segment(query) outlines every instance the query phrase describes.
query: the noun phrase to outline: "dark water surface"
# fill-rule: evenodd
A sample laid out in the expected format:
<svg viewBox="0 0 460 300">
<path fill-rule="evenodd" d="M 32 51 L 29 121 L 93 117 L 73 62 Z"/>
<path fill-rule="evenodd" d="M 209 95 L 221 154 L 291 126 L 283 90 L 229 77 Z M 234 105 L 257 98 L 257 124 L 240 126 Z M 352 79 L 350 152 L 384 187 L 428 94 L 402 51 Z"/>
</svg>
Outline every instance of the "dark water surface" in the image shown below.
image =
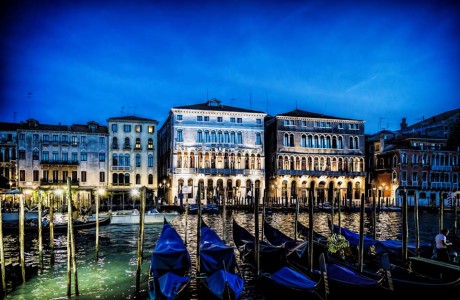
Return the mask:
<svg viewBox="0 0 460 300">
<path fill-rule="evenodd" d="M 151 253 L 162 229 L 162 225 L 146 225 L 145 232 L 140 294 L 136 296 L 137 241 L 138 225 L 108 225 L 100 228 L 99 249 L 99 260 L 95 262 L 95 229 L 80 230 L 76 235 L 79 295 L 78 299 L 147 299 L 147 279 Z M 50 266 L 49 235 L 44 234 L 44 273 L 34 275 L 24 284 L 12 288 L 11 274 L 7 274 L 9 289 L 6 299 L 67 299 L 67 253 L 65 235 L 56 235 L 55 240 L 56 261 L 54 265 Z M 401 234 L 401 212 L 381 212 L 378 216 L 376 228 L 377 239 L 390 239 L 399 238 Z M 171 223 L 185 241 L 185 238 L 191 255 L 193 269 L 196 263 L 196 233 L 197 217 L 181 215 Z M 232 218 L 252 232 L 254 232 L 254 214 L 227 211 L 225 229 L 227 243 L 234 247 L 232 235 Z M 419 215 L 420 233 L 420 241 L 432 243 L 438 231 L 438 214 L 425 213 Z M 294 236 L 294 221 L 295 217 L 293 213 L 274 213 L 266 217 L 272 225 L 290 236 Z M 239 254 L 235 247 L 235 252 L 246 282 L 241 299 L 264 299 L 263 294 L 258 293 L 254 288 L 252 280 L 254 276 L 250 268 L 239 261 Z M 38 235 L 26 234 L 26 265 L 34 267 L 38 265 Z M 14 262 L 19 261 L 18 238 L 11 235 L 4 235 L 5 258 Z M 359 233 L 359 213 L 342 213 L 341 217 L 343 226 Z M 203 215 L 204 221 L 222 237 L 224 233 L 222 215 Z M 327 226 L 327 213 L 320 212 L 314 214 L 314 230 L 327 236 L 329 232 Z M 413 213 L 409 213 L 409 242 L 415 242 Z M 444 217 L 445 227 L 453 227 L 453 214 L 447 212 Z M 200 299 L 193 279 L 190 300 Z M 369 232 L 371 225 L 371 214 L 365 214 L 365 232 Z M 304 213 L 298 215 L 301 223 L 308 225 L 308 215 Z M 72 295 L 75 290 L 72 276 Z M 194 268 L 191 276 L 194 279 Z M 337 222 L 337 214 L 334 220 Z"/>
</svg>

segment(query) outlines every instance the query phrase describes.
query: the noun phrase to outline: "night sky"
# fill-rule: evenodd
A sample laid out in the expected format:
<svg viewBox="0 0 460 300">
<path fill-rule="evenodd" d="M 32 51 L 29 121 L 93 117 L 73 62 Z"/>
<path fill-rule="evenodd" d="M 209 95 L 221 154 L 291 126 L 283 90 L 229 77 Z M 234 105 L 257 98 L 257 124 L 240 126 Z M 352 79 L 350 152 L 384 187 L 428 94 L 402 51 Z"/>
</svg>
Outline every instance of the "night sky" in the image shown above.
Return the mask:
<svg viewBox="0 0 460 300">
<path fill-rule="evenodd" d="M 272 115 L 298 109 L 340 117 L 364 120 L 366 133 L 374 133 L 381 129 L 397 130 L 403 116 L 410 125 L 431 116 L 460 107 L 460 6 L 446 1 L 185 1 L 16 1 L 1 3 L 0 122 L 18 122 L 33 118 L 44 124 L 79 124 L 94 120 L 105 126 L 109 117 L 132 115 L 155 119 L 162 125 L 171 107 L 201 103 L 212 98 L 220 99 L 223 104 L 266 112 Z"/>
</svg>

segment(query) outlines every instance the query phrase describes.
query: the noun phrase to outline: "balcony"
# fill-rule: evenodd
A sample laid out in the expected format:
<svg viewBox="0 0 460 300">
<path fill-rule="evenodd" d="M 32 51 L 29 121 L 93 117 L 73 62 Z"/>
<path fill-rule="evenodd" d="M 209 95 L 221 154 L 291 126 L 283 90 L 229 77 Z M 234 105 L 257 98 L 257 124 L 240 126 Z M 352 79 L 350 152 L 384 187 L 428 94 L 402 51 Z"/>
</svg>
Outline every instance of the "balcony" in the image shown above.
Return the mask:
<svg viewBox="0 0 460 300">
<path fill-rule="evenodd" d="M 346 176 L 355 177 L 362 176 L 366 176 L 366 172 L 359 172 L 337 171 L 331 171 L 311 170 L 277 170 L 275 175 L 285 176 L 283 175 L 297 176 L 301 176 L 305 175 L 312 176 L 331 176 L 329 177 Z"/>
<path fill-rule="evenodd" d="M 78 161 L 66 160 L 41 160 L 40 163 L 42 165 L 54 165 L 52 166 L 61 165 L 66 165 L 75 166 L 79 165 L 79 163 Z"/>
<path fill-rule="evenodd" d="M 452 166 L 444 166 L 436 165 L 432 165 L 431 168 L 432 171 L 452 171 Z"/>
<path fill-rule="evenodd" d="M 134 148 L 134 151 L 142 151 L 142 147 L 140 145 L 136 145 Z"/>
<path fill-rule="evenodd" d="M 40 184 L 43 185 L 63 185 L 67 184 L 67 180 L 49 179 L 42 179 L 44 178 L 40 179 Z M 79 180 L 77 179 L 71 179 L 71 185 L 79 185 Z"/>
<path fill-rule="evenodd" d="M 112 166 L 111 169 L 111 171 L 131 171 L 131 167 L 129 166 Z"/>
<path fill-rule="evenodd" d="M 119 148 L 119 145 L 117 144 L 112 144 L 111 149 L 116 150 L 120 149 Z"/>
<path fill-rule="evenodd" d="M 129 144 L 124 144 L 123 147 L 124 150 L 131 150 L 131 145 Z"/>
<path fill-rule="evenodd" d="M 451 189 L 452 184 L 449 182 L 431 182 L 431 185 L 430 185 L 432 189 Z"/>
</svg>

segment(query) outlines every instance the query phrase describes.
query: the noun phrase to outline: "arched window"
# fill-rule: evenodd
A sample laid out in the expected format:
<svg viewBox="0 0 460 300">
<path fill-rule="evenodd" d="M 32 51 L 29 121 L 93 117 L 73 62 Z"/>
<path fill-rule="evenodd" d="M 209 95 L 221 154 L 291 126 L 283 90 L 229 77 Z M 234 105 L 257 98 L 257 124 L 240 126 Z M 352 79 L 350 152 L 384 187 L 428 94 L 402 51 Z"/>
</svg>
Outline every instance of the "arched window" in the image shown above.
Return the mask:
<svg viewBox="0 0 460 300">
<path fill-rule="evenodd" d="M 150 138 L 148 140 L 148 150 L 153 150 L 153 140 L 154 139 Z"/>
<path fill-rule="evenodd" d="M 349 147 L 350 149 L 354 149 L 353 137 L 349 137 Z"/>
<path fill-rule="evenodd" d="M 343 149 L 343 140 L 341 136 L 339 136 L 337 142 L 337 149 Z"/>
<path fill-rule="evenodd" d="M 207 143 L 211 142 L 210 137 L 209 131 L 207 129 L 204 133 L 204 138 L 206 143 Z"/>
<path fill-rule="evenodd" d="M 311 147 L 309 148 L 313 147 L 313 139 L 312 135 L 308 135 L 307 147 Z"/>
<path fill-rule="evenodd" d="M 115 173 L 113 173 L 112 176 L 112 183 L 116 185 L 117 183 L 118 185 L 118 175 Z"/>
<path fill-rule="evenodd" d="M 128 149 L 132 148 L 130 146 L 130 141 L 129 137 L 126 137 L 125 140 L 124 145 L 124 149 Z"/>
<path fill-rule="evenodd" d="M 140 174 L 136 174 L 136 184 L 141 184 L 141 175 Z"/>
<path fill-rule="evenodd" d="M 211 142 L 214 143 L 216 142 L 216 133 L 217 132 L 213 131 L 211 133 Z"/>
<path fill-rule="evenodd" d="M 131 166 L 130 161 L 130 156 L 129 154 L 125 154 L 125 164 L 123 165 L 127 166 Z"/>
<path fill-rule="evenodd" d="M 125 183 L 125 184 L 129 184 L 130 182 L 130 177 L 129 173 L 127 173 L 124 175 Z"/>
<path fill-rule="evenodd" d="M 235 143 L 235 132 L 231 132 L 230 135 L 230 143 Z"/>
<path fill-rule="evenodd" d="M 153 162 L 154 164 L 153 160 L 153 156 L 154 155 L 150 154 L 148 156 L 148 167 L 153 167 Z"/>
<path fill-rule="evenodd" d="M 148 184 L 153 184 L 153 176 L 154 175 L 150 174 L 148 176 Z"/>
<path fill-rule="evenodd" d="M 140 150 L 141 148 L 141 142 L 140 138 L 136 138 L 136 142 L 135 147 L 136 150 Z"/>
<path fill-rule="evenodd" d="M 125 183 L 124 176 L 122 173 L 119 173 L 118 176 L 118 182 L 119 184 L 123 184 Z"/>
<path fill-rule="evenodd" d="M 285 146 L 289 146 L 289 136 L 286 132 L 284 135 L 283 145 Z"/>
<path fill-rule="evenodd" d="M 117 137 L 113 137 L 112 142 L 112 149 L 118 149 L 118 141 Z"/>
<path fill-rule="evenodd" d="M 114 166 L 118 166 L 118 156 L 115 152 L 112 157 L 112 165 Z"/>
<path fill-rule="evenodd" d="M 197 142 L 201 143 L 202 141 L 203 143 L 203 132 L 200 130 L 198 130 L 197 135 Z"/>
<path fill-rule="evenodd" d="M 239 132 L 237 134 L 237 144 L 242 144 L 243 142 L 242 138 L 242 134 L 243 133 Z"/>
<path fill-rule="evenodd" d="M 319 143 L 318 136 L 314 136 L 314 146 L 312 147 L 317 148 L 319 147 Z"/>
<path fill-rule="evenodd" d="M 141 156 L 140 154 L 136 154 L 135 161 L 135 163 L 136 167 L 140 167 L 141 165 Z"/>
<path fill-rule="evenodd" d="M 223 143 L 223 138 L 222 131 L 218 131 L 217 136 L 217 142 L 219 143 Z"/>
<path fill-rule="evenodd" d="M 307 147 L 307 141 L 306 136 L 304 133 L 301 137 L 301 145 L 299 146 L 303 147 Z"/>
<path fill-rule="evenodd" d="M 224 132 L 224 143 L 229 143 L 230 139 L 229 141 L 229 133 L 228 132 Z"/>
<path fill-rule="evenodd" d="M 290 147 L 294 147 L 295 146 L 294 139 L 294 134 L 290 134 L 290 141 L 289 145 Z"/>
<path fill-rule="evenodd" d="M 183 142 L 183 138 L 182 129 L 177 129 L 176 134 L 177 134 L 176 141 L 179 142 Z"/>
</svg>

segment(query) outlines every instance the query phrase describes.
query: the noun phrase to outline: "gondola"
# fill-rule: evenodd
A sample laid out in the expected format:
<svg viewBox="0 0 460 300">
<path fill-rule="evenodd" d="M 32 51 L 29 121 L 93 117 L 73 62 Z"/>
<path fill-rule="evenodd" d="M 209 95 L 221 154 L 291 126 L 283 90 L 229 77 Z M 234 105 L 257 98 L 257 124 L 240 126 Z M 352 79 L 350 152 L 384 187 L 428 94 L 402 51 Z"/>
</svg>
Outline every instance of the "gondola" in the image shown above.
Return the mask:
<svg viewBox="0 0 460 300">
<path fill-rule="evenodd" d="M 410 265 L 390 263 L 389 253 L 383 252 L 379 257 L 378 262 L 374 261 L 365 261 L 364 267 L 362 271 L 365 276 L 379 280 L 383 277 L 384 279 L 382 284 L 389 289 L 394 291 L 395 295 L 402 295 L 408 293 L 414 296 L 421 296 L 425 297 L 438 295 L 442 290 L 458 292 L 460 289 L 460 274 L 455 279 L 447 278 L 438 278 L 413 270 Z M 356 257 L 348 257 L 344 259 L 339 256 L 333 255 L 328 259 L 355 271 L 359 271 L 356 261 Z M 298 222 L 297 227 L 300 233 L 304 232 L 308 232 L 308 227 Z M 345 232 L 341 231 L 342 235 Z"/>
<path fill-rule="evenodd" d="M 200 280 L 210 298 L 221 299 L 239 299 L 244 287 L 244 280 L 240 272 L 237 272 L 238 269 L 233 248 L 220 239 L 216 232 L 209 227 L 202 221 L 201 229 L 200 250 Z"/>
<path fill-rule="evenodd" d="M 150 299 L 178 299 L 187 294 L 187 291 L 190 284 L 190 272 L 191 264 L 190 255 L 182 239 L 173 227 L 172 227 L 165 218 L 162 231 L 158 240 L 152 253 L 149 273 L 148 286 L 148 292 Z"/>
<path fill-rule="evenodd" d="M 95 218 L 93 218 L 85 221 L 83 220 L 73 220 L 73 227 L 74 231 L 85 229 L 96 228 L 96 222 Z M 2 228 L 5 233 L 19 233 L 19 227 L 18 222 L 4 222 Z M 38 233 L 38 226 L 37 222 L 33 221 L 25 221 L 24 231 L 27 233 Z M 63 233 L 67 232 L 68 223 L 54 223 L 53 230 L 54 228 L 54 232 Z M 109 225 L 111 221 L 110 217 L 100 217 L 99 220 L 99 226 Z M 42 226 L 42 232 L 49 232 L 50 229 L 49 222 L 45 221 Z"/>
<path fill-rule="evenodd" d="M 259 249 L 260 275 L 255 278 L 256 287 L 260 288 L 268 298 L 281 299 L 286 299 L 290 298 L 299 299 L 305 298 L 316 299 L 322 299 L 320 294 L 321 288 L 321 282 L 313 280 L 304 274 L 295 270 L 287 265 L 287 261 L 284 247 L 280 246 L 274 246 L 261 240 Z M 254 268 L 256 259 L 255 250 L 255 237 L 233 219 L 233 236 L 234 242 L 240 252 L 242 259 Z"/>
<path fill-rule="evenodd" d="M 332 297 L 343 295 L 342 292 L 352 292 L 354 296 L 364 296 L 369 295 L 383 289 L 386 293 L 387 289 L 384 285 L 383 277 L 379 279 L 365 276 L 359 273 L 357 270 L 348 268 L 334 261 L 326 261 L 326 270 Z M 288 262 L 296 269 L 309 275 L 307 251 L 307 241 L 297 241 L 291 238 L 272 226 L 265 220 L 263 221 L 264 231 L 264 235 L 269 243 L 276 246 L 284 246 L 287 252 Z M 327 258 L 327 250 L 319 244 L 315 242 L 314 253 L 317 258 L 320 253 L 324 253 Z M 312 278 L 319 279 L 321 274 L 319 266 L 315 265 L 313 269 Z M 316 258 L 314 261 L 318 261 Z"/>
</svg>

